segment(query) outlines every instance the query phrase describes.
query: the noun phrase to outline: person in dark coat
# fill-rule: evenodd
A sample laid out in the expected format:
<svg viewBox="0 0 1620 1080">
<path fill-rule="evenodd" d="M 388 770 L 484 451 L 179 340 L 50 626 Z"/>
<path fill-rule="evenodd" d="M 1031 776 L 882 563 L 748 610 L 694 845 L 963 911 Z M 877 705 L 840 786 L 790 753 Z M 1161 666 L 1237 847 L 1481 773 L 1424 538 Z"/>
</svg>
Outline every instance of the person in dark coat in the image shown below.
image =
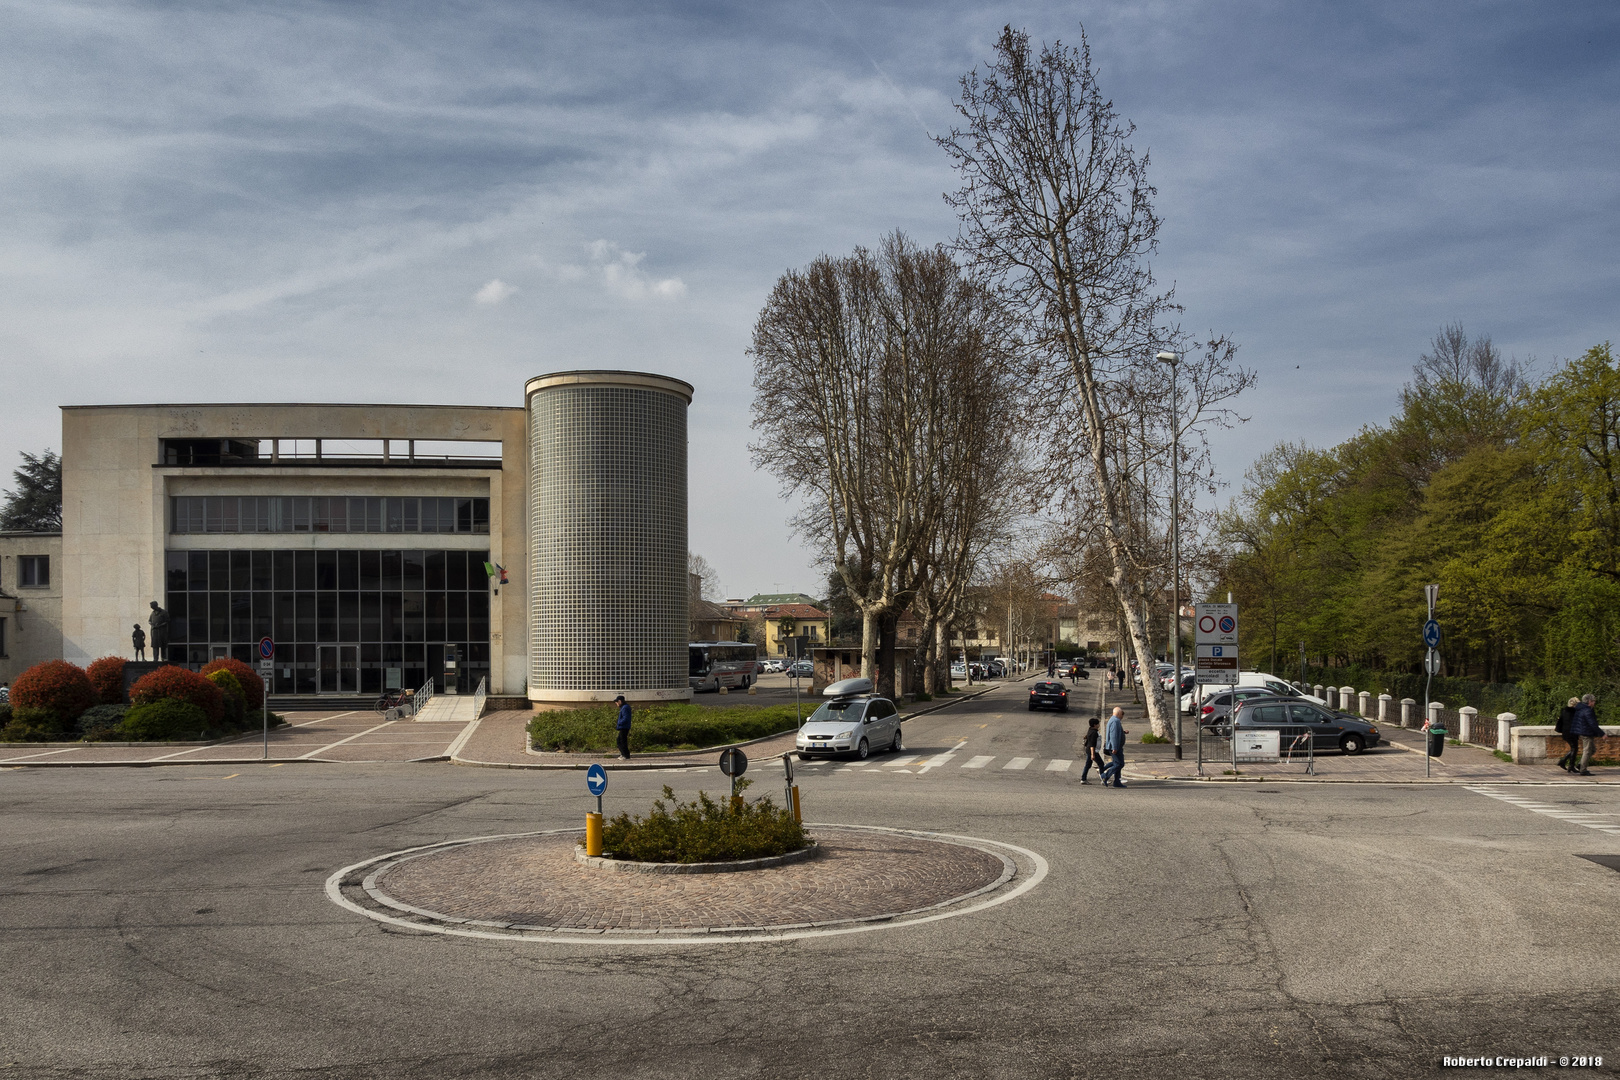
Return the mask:
<svg viewBox="0 0 1620 1080">
<path fill-rule="evenodd" d="M 618 706 L 618 712 L 615 726 L 617 731 L 617 746 L 621 759 L 630 760 L 629 741 L 631 726 L 631 708 L 622 694 L 613 699 Z"/>
<path fill-rule="evenodd" d="M 1590 776 L 1589 764 L 1595 751 L 1596 739 L 1604 734 L 1596 716 L 1595 707 L 1596 700 L 1594 695 L 1586 694 L 1575 709 L 1571 720 L 1570 731 L 1580 739 L 1581 747 L 1581 756 L 1577 768 L 1573 762 L 1569 770 L 1577 775 Z"/>
<path fill-rule="evenodd" d="M 1579 698 L 1572 697 L 1561 710 L 1554 730 L 1563 737 L 1568 747 L 1567 753 L 1559 759 L 1558 766 L 1567 771 L 1571 769 L 1576 759 L 1579 746 L 1579 737 L 1571 733 L 1571 726 L 1575 709 L 1580 703 Z"/>
<path fill-rule="evenodd" d="M 1094 765 L 1102 777 L 1106 766 L 1099 749 L 1100 717 L 1093 717 L 1088 722 L 1088 730 L 1084 738 L 1084 748 L 1086 759 L 1083 766 L 1080 781 L 1083 785 L 1088 783 L 1087 775 Z"/>
</svg>

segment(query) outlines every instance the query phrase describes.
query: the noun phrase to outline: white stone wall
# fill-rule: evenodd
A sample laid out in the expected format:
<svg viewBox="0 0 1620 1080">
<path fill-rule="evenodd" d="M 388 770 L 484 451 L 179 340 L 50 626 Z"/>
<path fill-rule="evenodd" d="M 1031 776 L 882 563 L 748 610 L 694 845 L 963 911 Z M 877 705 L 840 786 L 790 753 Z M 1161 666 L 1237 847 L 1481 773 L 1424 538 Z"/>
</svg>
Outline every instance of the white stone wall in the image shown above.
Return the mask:
<svg viewBox="0 0 1620 1080">
<path fill-rule="evenodd" d="M 62 657 L 62 587 L 61 583 L 62 537 L 57 534 L 13 534 L 0 534 L 0 619 L 4 620 L 4 648 L 0 660 L 0 680 L 9 684 L 23 671 L 37 663 Z M 44 588 L 21 588 L 19 580 L 19 556 L 46 555 L 50 560 L 50 584 Z"/>
<path fill-rule="evenodd" d="M 523 597 L 528 562 L 524 534 L 527 464 L 524 409 L 442 406 L 288 404 L 284 405 L 89 406 L 63 408 L 64 534 L 61 553 L 61 652 L 68 659 L 81 664 L 100 656 L 128 652 L 130 624 L 145 621 L 149 601 L 164 598 L 164 553 L 167 548 L 398 548 L 401 540 L 394 534 L 258 534 L 168 535 L 168 496 L 182 494 L 486 495 L 491 499 L 489 535 L 438 534 L 433 543 L 447 548 L 489 548 L 491 561 L 506 567 L 511 585 L 491 596 L 491 694 L 521 693 L 524 687 L 527 632 Z M 159 467 L 161 438 L 213 438 L 487 440 L 502 443 L 502 468 L 485 469 L 313 464 L 239 467 Z"/>
</svg>

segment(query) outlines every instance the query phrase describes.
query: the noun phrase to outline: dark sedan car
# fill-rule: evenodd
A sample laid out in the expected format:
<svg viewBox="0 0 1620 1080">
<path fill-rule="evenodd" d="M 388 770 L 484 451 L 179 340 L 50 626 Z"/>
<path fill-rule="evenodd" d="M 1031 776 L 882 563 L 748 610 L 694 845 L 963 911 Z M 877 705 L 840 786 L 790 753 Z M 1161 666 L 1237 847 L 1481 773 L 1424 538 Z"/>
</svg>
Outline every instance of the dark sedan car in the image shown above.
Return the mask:
<svg viewBox="0 0 1620 1080">
<path fill-rule="evenodd" d="M 1299 738 L 1309 735 L 1314 752 L 1336 749 L 1347 755 L 1357 754 L 1380 743 L 1380 734 L 1375 724 L 1361 718 L 1296 699 L 1269 696 L 1249 699 L 1239 705 L 1233 719 L 1237 730 L 1279 730 L 1282 747 L 1286 748 Z"/>
<path fill-rule="evenodd" d="M 1063 683 L 1049 681 L 1035 683 L 1030 692 L 1028 707 L 1031 712 L 1040 707 L 1053 707 L 1061 711 L 1068 711 L 1068 692 Z"/>
</svg>

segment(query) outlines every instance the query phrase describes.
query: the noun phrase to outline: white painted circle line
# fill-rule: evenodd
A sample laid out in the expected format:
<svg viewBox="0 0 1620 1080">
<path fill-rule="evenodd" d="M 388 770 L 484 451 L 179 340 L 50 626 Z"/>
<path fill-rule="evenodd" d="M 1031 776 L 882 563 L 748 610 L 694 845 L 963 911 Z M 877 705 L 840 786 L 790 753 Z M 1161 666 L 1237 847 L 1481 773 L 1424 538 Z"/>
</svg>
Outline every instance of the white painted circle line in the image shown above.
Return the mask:
<svg viewBox="0 0 1620 1080">
<path fill-rule="evenodd" d="M 368 919 L 420 932 L 511 942 L 520 941 L 544 944 L 597 945 L 696 945 L 747 942 L 772 942 L 808 938 L 837 936 L 920 925 L 971 914 L 1008 902 L 1035 888 L 1048 874 L 1050 866 L 1042 856 L 1027 848 L 1005 842 L 939 832 L 836 823 L 810 823 L 821 827 L 857 829 L 961 842 L 966 846 L 986 845 L 1005 849 L 1026 857 L 1036 869 L 1026 880 L 1004 893 L 962 909 L 925 915 L 912 919 L 770 933 L 717 933 L 694 937 L 663 937 L 648 935 L 625 938 L 600 937 L 577 933 L 542 937 L 419 923 L 393 917 L 358 905 L 342 895 L 342 881 L 356 871 L 383 861 L 425 854 L 435 849 L 509 839 L 581 832 L 578 827 L 463 838 L 391 852 L 352 864 L 335 872 L 325 882 L 326 896 L 336 905 Z"/>
</svg>

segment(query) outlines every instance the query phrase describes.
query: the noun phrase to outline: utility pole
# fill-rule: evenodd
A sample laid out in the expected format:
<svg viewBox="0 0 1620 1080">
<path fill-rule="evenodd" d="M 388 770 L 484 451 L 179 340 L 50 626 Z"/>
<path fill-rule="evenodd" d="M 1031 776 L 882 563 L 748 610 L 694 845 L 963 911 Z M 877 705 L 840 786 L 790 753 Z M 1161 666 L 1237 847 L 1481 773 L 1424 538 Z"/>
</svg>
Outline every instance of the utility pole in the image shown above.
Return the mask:
<svg viewBox="0 0 1620 1080">
<path fill-rule="evenodd" d="M 1159 361 L 1169 363 L 1171 368 L 1172 432 L 1173 436 L 1171 461 L 1172 481 L 1172 640 L 1174 689 L 1172 695 L 1176 717 L 1175 730 L 1175 759 L 1180 760 L 1182 756 L 1181 668 L 1179 644 L 1179 577 L 1180 571 L 1179 548 L 1179 408 L 1177 379 L 1179 356 L 1176 352 L 1166 351 L 1156 354 Z"/>
</svg>

